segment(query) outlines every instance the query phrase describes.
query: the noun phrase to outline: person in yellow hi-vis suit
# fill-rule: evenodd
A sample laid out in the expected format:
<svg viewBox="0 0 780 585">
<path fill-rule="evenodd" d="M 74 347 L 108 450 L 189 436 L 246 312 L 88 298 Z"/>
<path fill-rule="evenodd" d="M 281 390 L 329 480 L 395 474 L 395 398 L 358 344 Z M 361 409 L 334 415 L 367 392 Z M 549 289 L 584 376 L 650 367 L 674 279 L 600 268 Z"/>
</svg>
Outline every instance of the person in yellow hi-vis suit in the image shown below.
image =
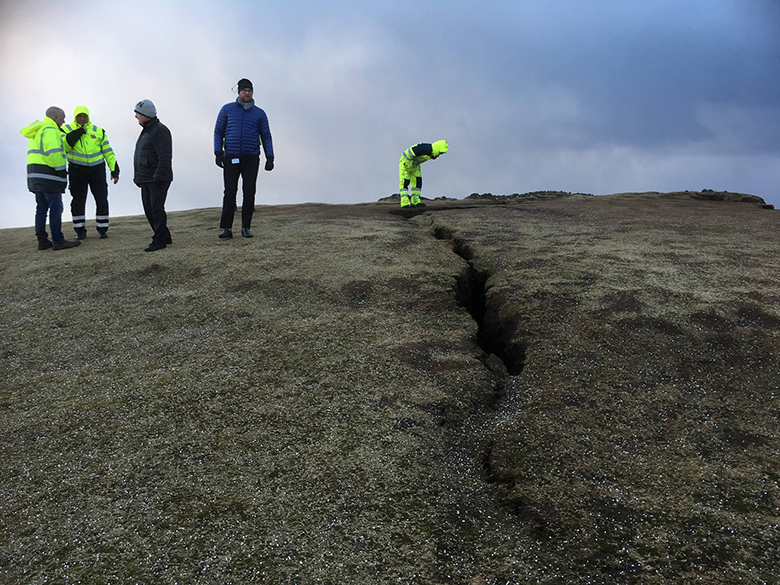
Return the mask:
<svg viewBox="0 0 780 585">
<path fill-rule="evenodd" d="M 448 143 L 444 140 L 440 140 L 433 143 L 419 143 L 405 150 L 399 162 L 399 177 L 400 203 L 401 207 L 414 206 L 424 206 L 421 200 L 422 181 L 420 165 L 428 160 L 435 159 L 448 152 Z M 411 197 L 407 195 L 409 187 L 411 191 Z"/>
<path fill-rule="evenodd" d="M 29 139 L 27 155 L 27 188 L 35 195 L 36 201 L 35 231 L 38 241 L 38 250 L 50 249 L 59 250 L 72 248 L 80 245 L 79 241 L 70 242 L 65 239 L 61 229 L 61 217 L 63 209 L 62 196 L 66 189 L 67 183 L 66 157 L 63 144 L 64 135 L 60 129 L 65 120 L 65 113 L 60 107 L 52 106 L 47 109 L 43 122 L 37 120 L 19 131 L 25 138 Z M 49 241 L 46 230 L 47 215 L 49 219 L 52 237 Z"/>
<path fill-rule="evenodd" d="M 119 181 L 119 166 L 105 130 L 92 122 L 88 108 L 82 105 L 75 108 L 74 115 L 75 123 L 63 125 L 62 129 L 66 136 L 65 147 L 69 165 L 69 186 L 72 198 L 71 209 L 73 225 L 78 241 L 87 237 L 85 210 L 88 190 L 91 190 L 96 203 L 96 227 L 101 239 L 106 238 L 109 225 L 108 189 L 106 179 L 106 166 L 108 166 L 114 185 Z"/>
</svg>

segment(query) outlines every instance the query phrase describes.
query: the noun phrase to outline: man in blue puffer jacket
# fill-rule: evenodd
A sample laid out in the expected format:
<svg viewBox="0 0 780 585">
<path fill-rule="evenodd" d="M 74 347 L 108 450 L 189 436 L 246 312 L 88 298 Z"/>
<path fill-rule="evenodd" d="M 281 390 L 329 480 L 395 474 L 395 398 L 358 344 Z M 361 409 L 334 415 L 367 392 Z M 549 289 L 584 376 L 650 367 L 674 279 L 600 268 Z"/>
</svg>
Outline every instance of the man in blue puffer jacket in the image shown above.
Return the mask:
<svg viewBox="0 0 780 585">
<path fill-rule="evenodd" d="M 247 79 L 241 79 L 238 83 L 238 98 L 222 107 L 217 118 L 214 131 L 214 151 L 217 165 L 222 168 L 225 186 L 219 238 L 232 238 L 232 226 L 235 212 L 239 177 L 242 178 L 243 201 L 242 206 L 242 237 L 253 237 L 250 229 L 255 203 L 256 185 L 261 144 L 266 156 L 265 171 L 271 171 L 274 167 L 274 158 L 272 138 L 266 113 L 254 104 L 252 83 Z"/>
</svg>

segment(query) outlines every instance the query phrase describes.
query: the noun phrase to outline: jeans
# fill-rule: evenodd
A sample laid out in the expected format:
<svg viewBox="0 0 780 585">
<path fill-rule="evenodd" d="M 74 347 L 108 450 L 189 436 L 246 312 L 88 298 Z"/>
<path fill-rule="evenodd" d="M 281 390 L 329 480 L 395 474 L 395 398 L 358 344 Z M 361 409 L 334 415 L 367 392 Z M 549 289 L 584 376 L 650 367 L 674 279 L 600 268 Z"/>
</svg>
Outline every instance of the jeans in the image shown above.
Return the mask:
<svg viewBox="0 0 780 585">
<path fill-rule="evenodd" d="M 46 231 L 46 222 L 48 214 L 52 237 L 52 241 L 57 242 L 64 241 L 64 236 L 61 229 L 63 206 L 62 197 L 62 193 L 53 193 L 35 192 L 36 204 L 35 231 L 37 236 L 49 237 Z"/>
<path fill-rule="evenodd" d="M 222 212 L 220 224 L 220 228 L 232 229 L 233 220 L 236 208 L 236 200 L 239 176 L 243 179 L 242 184 L 243 195 L 242 210 L 242 228 L 250 228 L 255 205 L 256 184 L 259 166 L 259 156 L 252 156 L 240 157 L 238 164 L 232 164 L 233 158 L 225 157 L 223 174 L 225 187 Z"/>
</svg>

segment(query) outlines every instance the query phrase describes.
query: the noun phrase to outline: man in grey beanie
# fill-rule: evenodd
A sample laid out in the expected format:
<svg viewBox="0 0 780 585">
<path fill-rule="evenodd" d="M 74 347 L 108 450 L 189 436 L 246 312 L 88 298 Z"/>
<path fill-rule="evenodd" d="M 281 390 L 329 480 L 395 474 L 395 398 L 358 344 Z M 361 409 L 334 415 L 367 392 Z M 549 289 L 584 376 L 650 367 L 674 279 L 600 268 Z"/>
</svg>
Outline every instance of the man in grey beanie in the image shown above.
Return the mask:
<svg viewBox="0 0 780 585">
<path fill-rule="evenodd" d="M 167 215 L 164 208 L 168 190 L 173 179 L 172 166 L 172 138 L 169 129 L 158 120 L 155 106 L 151 100 L 145 99 L 137 103 L 134 110 L 136 119 L 143 129 L 136 143 L 134 158 L 134 183 L 141 188 L 141 196 L 145 214 L 154 232 L 153 241 L 144 249 L 147 253 L 165 248 L 172 243 L 171 236 L 167 226 Z"/>
</svg>

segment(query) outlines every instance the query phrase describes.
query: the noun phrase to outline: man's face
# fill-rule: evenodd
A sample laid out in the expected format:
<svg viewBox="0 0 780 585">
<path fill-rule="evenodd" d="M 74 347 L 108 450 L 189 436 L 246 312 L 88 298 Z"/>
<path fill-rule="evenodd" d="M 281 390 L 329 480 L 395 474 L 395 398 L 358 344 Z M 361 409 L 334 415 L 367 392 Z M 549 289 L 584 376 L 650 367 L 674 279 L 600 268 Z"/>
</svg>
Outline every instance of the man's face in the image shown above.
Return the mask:
<svg viewBox="0 0 780 585">
<path fill-rule="evenodd" d="M 147 121 L 151 119 L 151 118 L 145 116 L 137 112 L 135 112 L 135 117 L 138 121 L 138 124 L 143 126 L 143 124 Z"/>
<path fill-rule="evenodd" d="M 239 91 L 239 97 L 242 103 L 246 103 L 251 102 L 253 95 L 253 90 L 249 88 L 244 88 Z"/>
<path fill-rule="evenodd" d="M 76 123 L 82 126 L 86 125 L 89 121 L 89 118 L 87 114 L 83 113 L 79 113 L 76 117 L 75 119 Z"/>
<path fill-rule="evenodd" d="M 51 116 L 55 123 L 60 127 L 64 124 L 65 120 L 65 116 L 64 112 L 62 113 L 57 113 Z"/>
</svg>

